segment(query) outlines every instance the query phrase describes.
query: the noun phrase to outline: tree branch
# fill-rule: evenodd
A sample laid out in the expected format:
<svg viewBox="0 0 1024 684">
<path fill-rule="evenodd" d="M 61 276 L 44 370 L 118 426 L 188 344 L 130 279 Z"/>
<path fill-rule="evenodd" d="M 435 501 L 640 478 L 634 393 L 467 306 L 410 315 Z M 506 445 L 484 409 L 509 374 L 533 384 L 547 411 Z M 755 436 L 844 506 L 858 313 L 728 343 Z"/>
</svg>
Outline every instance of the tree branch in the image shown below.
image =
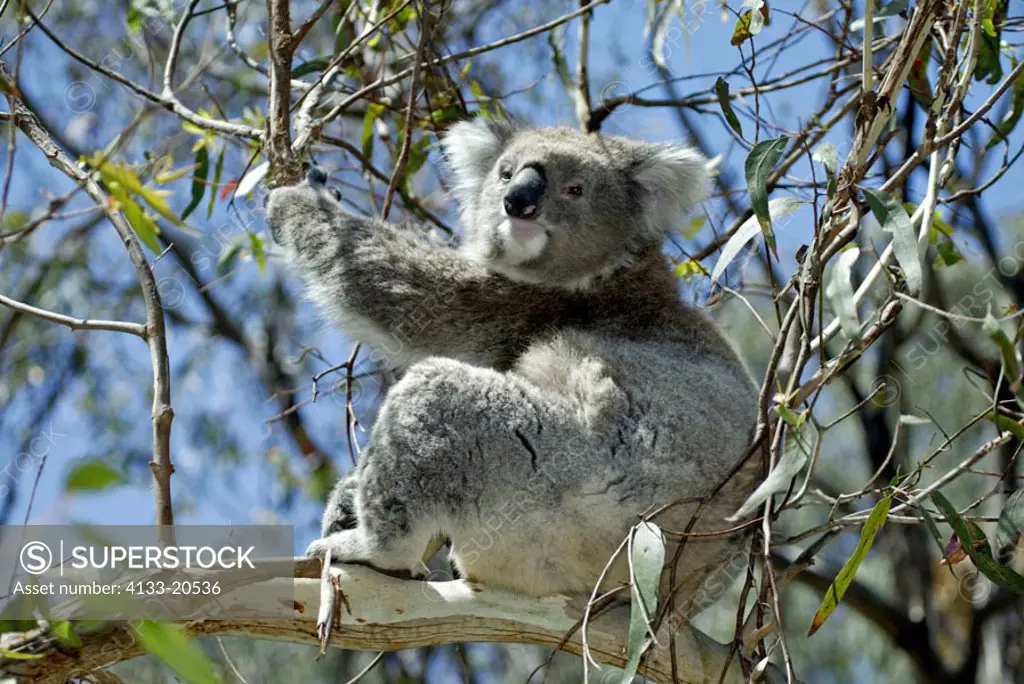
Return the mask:
<svg viewBox="0 0 1024 684">
<path fill-rule="evenodd" d="M 289 0 L 268 0 L 267 4 L 270 23 L 270 51 L 271 67 L 269 91 L 267 148 L 271 171 L 268 180 L 268 187 L 297 184 L 301 179 L 301 164 L 292 149 L 290 130 L 291 110 L 291 64 L 297 42 L 291 32 L 290 23 Z"/>
<path fill-rule="evenodd" d="M 154 376 L 152 414 L 153 436 L 153 451 L 150 465 L 153 474 L 156 521 L 160 528 L 160 538 L 162 543 L 173 543 L 173 514 L 171 501 L 170 478 L 173 468 L 170 457 L 170 431 L 173 414 L 170 395 L 170 374 L 163 309 L 156 281 L 136 234 L 123 215 L 114 209 L 113 201 L 90 174 L 79 167 L 58 145 L 21 98 L 19 89 L 5 67 L 0 62 L 0 78 L 13 121 L 44 154 L 51 165 L 79 184 L 105 213 L 125 246 L 139 282 L 146 313 L 146 339 L 149 347 Z"/>
<path fill-rule="evenodd" d="M 560 596 L 537 598 L 472 585 L 465 581 L 425 582 L 393 578 L 359 565 L 334 566 L 330 571 L 339 578 L 350 611 L 344 610 L 328 644 L 334 648 L 385 650 L 389 651 L 441 644 L 482 641 L 544 645 L 579 655 L 582 647 L 579 631 L 563 644 L 564 635 L 573 629 L 584 609 L 585 599 Z M 82 647 L 64 650 L 46 633 L 29 634 L 19 643 L 4 642 L 5 647 L 13 651 L 46 655 L 39 659 L 2 661 L 6 671 L 20 681 L 32 681 L 41 684 L 62 684 L 71 673 L 80 676 L 145 653 L 128 623 L 111 623 L 96 632 L 81 634 Z M 297 559 L 296 574 L 303 578 L 279 577 L 268 582 L 294 582 L 294 610 L 289 619 L 267 619 L 178 621 L 189 636 L 238 635 L 309 644 L 318 644 L 315 621 L 320 592 L 320 580 L 308 577 L 317 569 L 307 566 L 310 559 Z M 738 684 L 745 682 L 738 661 L 729 668 L 725 678 L 718 680 L 728 661 L 736 659 L 729 646 L 720 644 L 694 628 L 686 625 L 674 635 L 677 650 L 679 682 L 686 684 L 711 681 Z M 625 664 L 625 641 L 629 621 L 628 606 L 621 606 L 588 622 L 589 651 L 598 662 L 620 667 Z M 668 647 L 650 650 L 638 673 L 659 684 L 672 681 Z M 235 606 L 256 605 L 269 583 L 257 582 L 220 595 L 217 601 Z M 782 681 L 777 670 L 769 668 L 764 681 Z M 672 638 L 666 631 L 658 637 L 664 645 Z"/>
<path fill-rule="evenodd" d="M 260 131 L 247 125 L 212 119 L 200 116 L 180 103 L 176 97 L 167 97 L 155 93 L 135 83 L 129 79 L 78 52 L 66 44 L 41 22 L 26 5 L 25 10 L 42 32 L 62 50 L 74 59 L 89 68 L 123 85 L 150 102 L 162 106 L 198 127 L 220 133 L 250 139 L 259 140 L 263 137 Z"/>
<path fill-rule="evenodd" d="M 147 335 L 146 326 L 138 323 L 92 319 L 80 319 L 38 308 L 9 298 L 0 293 L 0 304 L 19 312 L 26 313 L 42 319 L 67 326 L 72 330 L 100 330 L 127 333 L 146 339 Z"/>
</svg>

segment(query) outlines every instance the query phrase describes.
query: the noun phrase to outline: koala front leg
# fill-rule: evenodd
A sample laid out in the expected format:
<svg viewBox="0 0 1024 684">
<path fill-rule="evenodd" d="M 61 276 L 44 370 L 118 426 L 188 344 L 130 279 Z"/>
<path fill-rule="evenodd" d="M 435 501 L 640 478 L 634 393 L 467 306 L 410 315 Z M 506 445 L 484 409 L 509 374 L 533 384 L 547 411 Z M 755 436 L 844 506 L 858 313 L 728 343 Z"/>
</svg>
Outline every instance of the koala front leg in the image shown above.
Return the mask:
<svg viewBox="0 0 1024 684">
<path fill-rule="evenodd" d="M 422 233 L 348 214 L 322 182 L 322 173 L 314 170 L 302 185 L 274 189 L 267 203 L 267 219 L 275 241 L 286 249 L 289 258 L 305 280 L 313 299 L 349 333 L 375 350 L 375 360 L 402 367 L 431 355 L 445 355 L 494 366 L 499 355 L 494 340 L 514 340 L 527 319 L 525 298 L 520 287 L 489 274 L 448 247 L 430 244 Z"/>
<path fill-rule="evenodd" d="M 536 387 L 522 377 L 437 357 L 415 364 L 388 394 L 359 465 L 355 497 L 357 527 L 330 533 L 310 546 L 308 553 L 319 555 L 329 546 L 333 561 L 366 563 L 383 570 L 422 571 L 422 556 L 436 535 L 483 528 L 484 520 L 516 494 L 529 490 L 534 511 L 548 508 L 555 519 L 565 491 L 572 491 L 579 479 L 595 476 L 595 467 L 579 468 L 581 455 L 592 451 L 592 439 L 572 401 Z M 538 548 L 516 550 L 521 553 L 545 554 L 554 550 Z M 508 578 L 507 586 L 515 586 L 516 578 Z"/>
</svg>

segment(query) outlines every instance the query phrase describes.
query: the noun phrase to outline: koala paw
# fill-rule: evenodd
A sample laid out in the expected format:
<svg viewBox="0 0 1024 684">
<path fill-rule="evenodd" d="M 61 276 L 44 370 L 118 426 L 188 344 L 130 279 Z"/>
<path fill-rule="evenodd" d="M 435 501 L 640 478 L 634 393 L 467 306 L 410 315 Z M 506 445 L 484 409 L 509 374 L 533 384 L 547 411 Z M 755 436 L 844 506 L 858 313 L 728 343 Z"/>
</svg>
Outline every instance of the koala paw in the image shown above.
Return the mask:
<svg viewBox="0 0 1024 684">
<path fill-rule="evenodd" d="M 284 186 L 273 189 L 269 194 L 266 201 L 266 217 L 274 242 L 284 247 L 293 246 L 296 236 L 312 233 L 318 233 L 326 236 L 333 232 L 335 226 L 345 221 L 348 216 L 343 210 L 340 204 L 341 195 L 336 188 L 331 188 L 323 184 L 326 179 L 326 173 L 315 167 L 311 167 L 304 182 L 293 186 Z M 323 246 L 318 244 L 316 248 Z"/>
<path fill-rule="evenodd" d="M 327 174 L 317 166 L 311 165 L 306 175 L 307 182 L 313 185 L 324 185 L 327 180 Z"/>
<path fill-rule="evenodd" d="M 340 203 L 342 196 L 340 190 L 336 187 L 326 187 L 326 183 L 328 179 L 327 175 L 319 166 L 311 165 L 306 175 L 306 181 L 309 185 L 319 189 L 326 190 L 336 201 Z"/>
<path fill-rule="evenodd" d="M 306 557 L 316 557 L 323 558 L 326 550 L 330 546 L 328 538 L 320 538 L 310 543 L 307 547 L 305 553 Z"/>
<path fill-rule="evenodd" d="M 307 557 L 318 557 L 323 559 L 329 549 L 331 563 L 353 563 L 366 565 L 386 574 L 404 579 L 425 579 L 429 574 L 429 568 L 424 564 L 419 556 L 403 552 L 395 553 L 385 553 L 369 544 L 359 530 L 346 530 L 313 541 L 306 550 Z"/>
</svg>

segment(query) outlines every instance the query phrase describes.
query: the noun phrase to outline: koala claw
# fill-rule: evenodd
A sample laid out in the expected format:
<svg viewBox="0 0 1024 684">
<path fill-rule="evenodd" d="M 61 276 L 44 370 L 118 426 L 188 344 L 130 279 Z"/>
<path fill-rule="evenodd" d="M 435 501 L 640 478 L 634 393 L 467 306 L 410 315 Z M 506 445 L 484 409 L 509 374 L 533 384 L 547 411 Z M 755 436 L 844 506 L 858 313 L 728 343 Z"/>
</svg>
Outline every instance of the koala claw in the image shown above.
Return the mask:
<svg viewBox="0 0 1024 684">
<path fill-rule="evenodd" d="M 327 180 L 327 174 L 315 165 L 311 165 L 306 175 L 306 179 L 310 184 L 317 185 L 321 185 L 325 184 Z"/>
</svg>

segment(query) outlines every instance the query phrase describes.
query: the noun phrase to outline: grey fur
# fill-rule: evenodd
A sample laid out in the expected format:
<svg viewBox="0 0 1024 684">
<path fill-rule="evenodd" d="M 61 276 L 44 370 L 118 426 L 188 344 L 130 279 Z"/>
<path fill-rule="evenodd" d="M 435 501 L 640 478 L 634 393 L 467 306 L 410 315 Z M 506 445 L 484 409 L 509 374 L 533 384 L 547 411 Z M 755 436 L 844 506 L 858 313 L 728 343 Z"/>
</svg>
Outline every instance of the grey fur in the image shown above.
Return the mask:
<svg viewBox="0 0 1024 684">
<path fill-rule="evenodd" d="M 375 349 L 375 358 L 405 371 L 387 395 L 356 473 L 340 482 L 324 514 L 323 537 L 309 548 L 319 554 L 329 544 L 334 560 L 364 562 L 384 569 L 417 571 L 425 548 L 440 533 L 450 538 L 452 560 L 468 580 L 539 595 L 589 592 L 617 546 L 642 515 L 677 500 L 688 501 L 658 515 L 664 529 L 684 531 L 696 508 L 695 499 L 709 494 L 746 449 L 755 413 L 755 391 L 747 369 L 707 317 L 681 303 L 660 243 L 680 216 L 704 197 L 707 181 L 703 158 L 687 148 L 581 134 L 567 129 L 511 129 L 477 121 L 455 125 L 443 141 L 466 231 L 461 250 L 429 244 L 419 233 L 347 214 L 323 186 L 315 182 L 275 190 L 268 201 L 268 224 L 319 304 L 352 335 Z M 706 576 L 743 551 L 743 537 L 690 537 L 680 564 L 678 606 L 690 605 Z M 540 170 L 546 182 L 535 221 L 511 226 L 502 207 L 504 189 L 527 166 Z M 694 530 L 719 530 L 758 482 L 760 465 L 752 458 L 701 516 Z M 609 572 L 607 587 L 629 580 L 624 555 Z"/>
</svg>

